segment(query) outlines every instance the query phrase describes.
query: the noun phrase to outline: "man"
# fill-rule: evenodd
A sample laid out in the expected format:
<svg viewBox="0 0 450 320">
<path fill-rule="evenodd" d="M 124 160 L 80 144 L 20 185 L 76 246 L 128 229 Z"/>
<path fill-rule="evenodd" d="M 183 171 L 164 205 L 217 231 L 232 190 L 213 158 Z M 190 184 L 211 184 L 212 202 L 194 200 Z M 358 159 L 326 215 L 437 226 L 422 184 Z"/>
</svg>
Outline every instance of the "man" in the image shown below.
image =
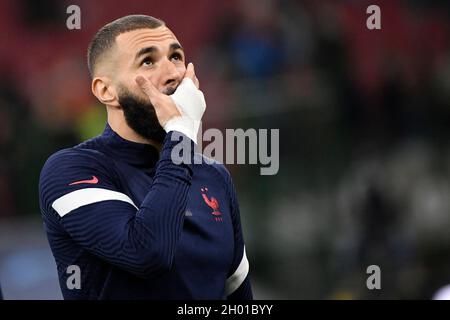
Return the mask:
<svg viewBox="0 0 450 320">
<path fill-rule="evenodd" d="M 223 165 L 204 159 L 192 151 L 197 136 L 198 126 L 206 106 L 192 64 L 185 65 L 185 55 L 179 41 L 161 20 L 145 15 L 133 15 L 121 18 L 106 25 L 95 35 L 88 49 L 88 66 L 92 79 L 92 92 L 107 109 L 107 124 L 103 134 L 69 149 L 61 150 L 50 157 L 45 164 L 40 177 L 40 205 L 50 245 L 56 261 L 62 293 L 66 299 L 253 299 L 248 273 L 249 265 L 246 257 L 236 194 L 229 174 Z M 195 161 L 173 161 L 171 153 L 181 145 L 182 158 Z"/>
</svg>

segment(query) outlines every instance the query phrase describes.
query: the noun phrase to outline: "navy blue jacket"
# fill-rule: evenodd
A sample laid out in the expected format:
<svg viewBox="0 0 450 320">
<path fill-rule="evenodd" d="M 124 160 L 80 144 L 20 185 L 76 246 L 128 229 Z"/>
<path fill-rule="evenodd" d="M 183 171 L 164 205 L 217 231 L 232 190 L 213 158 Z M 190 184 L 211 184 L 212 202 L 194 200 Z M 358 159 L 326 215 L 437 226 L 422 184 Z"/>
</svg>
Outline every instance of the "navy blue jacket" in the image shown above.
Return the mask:
<svg viewBox="0 0 450 320">
<path fill-rule="evenodd" d="M 177 132 L 168 132 L 160 153 L 152 146 L 129 141 L 122 138 L 107 125 L 104 132 L 98 136 L 72 148 L 62 150 L 52 155 L 45 164 L 41 172 L 39 188 L 41 211 L 50 246 L 56 262 L 61 289 L 64 299 L 252 299 L 252 292 L 248 274 L 249 266 L 245 251 L 238 202 L 230 174 L 222 164 L 209 161 L 199 154 L 194 154 L 192 141 Z M 201 164 L 175 163 L 171 160 L 171 152 L 179 142 L 192 149 L 190 156 L 194 157 Z M 175 136 L 184 138 L 181 142 Z"/>
</svg>

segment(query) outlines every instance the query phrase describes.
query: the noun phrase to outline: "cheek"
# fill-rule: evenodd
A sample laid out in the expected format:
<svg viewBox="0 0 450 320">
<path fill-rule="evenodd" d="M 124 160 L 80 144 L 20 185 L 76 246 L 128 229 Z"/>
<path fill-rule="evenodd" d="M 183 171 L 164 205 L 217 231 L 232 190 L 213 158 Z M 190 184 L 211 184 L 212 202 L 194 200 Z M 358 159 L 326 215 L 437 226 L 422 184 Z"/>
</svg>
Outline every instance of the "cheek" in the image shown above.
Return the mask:
<svg viewBox="0 0 450 320">
<path fill-rule="evenodd" d="M 145 101 L 149 100 L 148 99 L 147 95 L 142 91 L 138 85 L 134 80 L 134 78 L 128 79 L 129 78 L 123 80 L 125 80 L 125 81 L 119 84 L 117 88 L 117 93 L 118 95 L 131 94 Z"/>
<path fill-rule="evenodd" d="M 179 73 L 180 73 L 183 77 L 186 71 L 186 67 L 184 63 L 179 63 L 181 64 L 177 65 L 177 69 Z"/>
<path fill-rule="evenodd" d="M 154 76 L 140 70 L 139 71 L 133 72 L 128 73 L 126 77 L 122 83 L 128 90 L 137 96 L 142 98 L 146 98 L 147 97 L 138 84 L 136 83 L 135 78 L 139 75 L 143 76 L 144 77 L 149 81 L 155 85 L 155 81 Z"/>
</svg>

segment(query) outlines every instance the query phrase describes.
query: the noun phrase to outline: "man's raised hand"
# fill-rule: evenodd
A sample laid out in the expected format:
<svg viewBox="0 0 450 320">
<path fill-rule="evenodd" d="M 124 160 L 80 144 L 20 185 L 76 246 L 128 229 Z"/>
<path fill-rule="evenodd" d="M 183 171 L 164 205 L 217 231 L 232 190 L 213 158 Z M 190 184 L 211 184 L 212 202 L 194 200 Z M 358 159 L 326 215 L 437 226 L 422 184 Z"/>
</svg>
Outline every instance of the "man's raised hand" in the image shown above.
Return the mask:
<svg viewBox="0 0 450 320">
<path fill-rule="evenodd" d="M 199 89 L 199 82 L 196 76 L 193 64 L 189 62 L 183 80 L 172 95 L 169 96 L 162 93 L 149 81 L 142 76 L 136 77 L 135 81 L 149 98 L 155 109 L 159 122 L 166 132 L 173 131 L 179 131 L 187 136 L 196 143 L 197 139 L 197 135 L 203 114 L 206 108 L 206 102 L 203 94 Z"/>
<path fill-rule="evenodd" d="M 172 99 L 167 95 L 161 92 L 148 80 L 144 76 L 139 75 L 134 79 L 144 93 L 148 96 L 152 105 L 154 106 L 157 117 L 160 124 L 164 128 L 168 121 L 173 118 L 181 116 L 181 115 Z"/>
</svg>

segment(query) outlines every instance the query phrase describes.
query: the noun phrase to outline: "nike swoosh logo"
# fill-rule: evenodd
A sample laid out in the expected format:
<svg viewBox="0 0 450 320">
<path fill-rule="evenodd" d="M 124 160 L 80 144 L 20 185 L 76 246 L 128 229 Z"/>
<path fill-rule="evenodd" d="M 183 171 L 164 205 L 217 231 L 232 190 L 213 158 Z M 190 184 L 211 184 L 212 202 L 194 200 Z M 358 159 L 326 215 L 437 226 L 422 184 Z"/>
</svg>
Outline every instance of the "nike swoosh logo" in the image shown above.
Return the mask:
<svg viewBox="0 0 450 320">
<path fill-rule="evenodd" d="M 88 180 L 82 180 L 73 182 L 68 185 L 86 184 L 97 184 L 98 182 L 98 178 L 96 176 L 92 176 L 92 179 Z"/>
</svg>

